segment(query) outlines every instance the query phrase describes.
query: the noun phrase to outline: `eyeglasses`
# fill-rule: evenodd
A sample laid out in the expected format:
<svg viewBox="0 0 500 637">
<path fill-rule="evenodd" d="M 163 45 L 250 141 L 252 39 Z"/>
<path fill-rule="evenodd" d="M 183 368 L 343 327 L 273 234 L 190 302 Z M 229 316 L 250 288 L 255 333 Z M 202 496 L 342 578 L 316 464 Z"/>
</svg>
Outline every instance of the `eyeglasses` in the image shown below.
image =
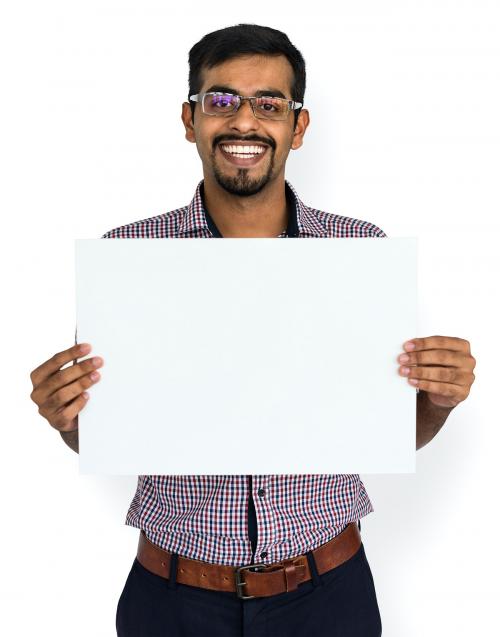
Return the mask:
<svg viewBox="0 0 500 637">
<path fill-rule="evenodd" d="M 266 96 L 258 97 L 246 97 L 229 93 L 217 92 L 210 92 L 202 94 L 197 94 L 189 96 L 189 100 L 202 103 L 203 114 L 214 116 L 220 116 L 225 117 L 232 116 L 240 107 L 244 100 L 249 100 L 251 105 L 254 116 L 261 119 L 280 120 L 285 120 L 291 110 L 295 110 L 302 107 L 302 103 L 277 97 Z"/>
</svg>

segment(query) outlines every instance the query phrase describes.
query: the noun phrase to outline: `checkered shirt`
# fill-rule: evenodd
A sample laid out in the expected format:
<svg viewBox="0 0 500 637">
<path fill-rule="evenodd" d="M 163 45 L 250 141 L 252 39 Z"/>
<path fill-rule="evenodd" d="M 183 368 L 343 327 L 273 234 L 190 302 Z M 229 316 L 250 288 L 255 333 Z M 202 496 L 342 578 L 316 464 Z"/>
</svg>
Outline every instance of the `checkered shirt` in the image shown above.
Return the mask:
<svg viewBox="0 0 500 637">
<path fill-rule="evenodd" d="M 362 481 L 357 474 L 294 474 L 290 475 L 253 475 L 251 482 L 246 475 L 139 475 L 137 488 L 127 513 L 125 523 L 143 530 L 150 540 L 165 549 L 193 559 L 234 566 L 252 563 L 252 548 L 248 533 L 248 506 L 250 481 L 257 520 L 258 541 L 255 555 L 258 562 L 272 563 L 304 553 L 321 545 L 340 533 L 350 522 L 358 520 L 374 510 Z M 175 210 L 118 227 L 104 234 L 103 238 L 212 238 L 204 208 L 200 181 L 190 204 Z M 285 181 L 287 193 L 295 202 L 296 224 L 299 238 L 312 237 L 354 238 L 387 236 L 380 228 L 369 222 L 325 212 L 306 206 L 300 199 L 290 183 Z M 278 237 L 283 238 L 288 235 L 284 231 Z"/>
</svg>

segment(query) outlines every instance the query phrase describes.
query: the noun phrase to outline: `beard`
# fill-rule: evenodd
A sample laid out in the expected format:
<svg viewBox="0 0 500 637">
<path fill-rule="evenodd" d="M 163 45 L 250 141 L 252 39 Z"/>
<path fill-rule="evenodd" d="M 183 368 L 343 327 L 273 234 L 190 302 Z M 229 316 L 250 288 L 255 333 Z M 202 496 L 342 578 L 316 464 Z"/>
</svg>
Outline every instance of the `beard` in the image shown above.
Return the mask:
<svg viewBox="0 0 500 637">
<path fill-rule="evenodd" d="M 268 183 L 272 177 L 274 166 L 274 150 L 270 149 L 271 157 L 267 171 L 261 176 L 253 179 L 249 177 L 250 169 L 246 168 L 238 168 L 238 173 L 234 176 L 229 176 L 223 173 L 217 165 L 214 152 L 211 157 L 214 175 L 217 183 L 229 193 L 237 196 L 244 197 L 255 195 L 261 191 Z"/>
</svg>

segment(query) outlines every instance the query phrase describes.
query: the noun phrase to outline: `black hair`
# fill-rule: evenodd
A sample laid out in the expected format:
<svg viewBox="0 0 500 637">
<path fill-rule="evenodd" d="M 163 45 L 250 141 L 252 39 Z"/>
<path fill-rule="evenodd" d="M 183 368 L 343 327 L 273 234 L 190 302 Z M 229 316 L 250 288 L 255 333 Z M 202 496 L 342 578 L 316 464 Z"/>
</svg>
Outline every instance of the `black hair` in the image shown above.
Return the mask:
<svg viewBox="0 0 500 637">
<path fill-rule="evenodd" d="M 252 24 L 238 24 L 209 33 L 193 46 L 189 52 L 189 88 L 188 101 L 190 95 L 199 93 L 202 84 L 201 75 L 204 68 L 211 68 L 228 60 L 247 55 L 257 54 L 275 56 L 284 55 L 292 66 L 294 78 L 291 90 L 292 100 L 303 103 L 306 80 L 305 61 L 301 53 L 291 42 L 286 34 L 280 31 L 269 27 Z M 296 109 L 294 113 L 294 127 L 301 109 Z M 193 120 L 196 102 L 190 102 Z"/>
</svg>

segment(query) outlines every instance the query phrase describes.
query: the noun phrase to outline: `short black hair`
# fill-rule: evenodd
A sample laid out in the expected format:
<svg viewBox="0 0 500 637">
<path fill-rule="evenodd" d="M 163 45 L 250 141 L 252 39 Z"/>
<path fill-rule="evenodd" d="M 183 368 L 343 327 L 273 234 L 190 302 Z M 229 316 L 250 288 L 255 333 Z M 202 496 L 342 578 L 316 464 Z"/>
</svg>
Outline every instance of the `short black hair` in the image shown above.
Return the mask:
<svg viewBox="0 0 500 637">
<path fill-rule="evenodd" d="M 252 24 L 239 24 L 208 33 L 189 50 L 189 96 L 200 92 L 202 83 L 201 76 L 203 68 L 211 68 L 228 60 L 248 55 L 260 54 L 273 56 L 284 55 L 292 66 L 294 79 L 291 89 L 292 100 L 303 103 L 306 83 L 305 61 L 301 53 L 291 42 L 286 34 L 280 31 L 269 27 Z M 300 108 L 294 112 L 294 126 L 296 126 Z M 193 119 L 196 102 L 190 102 Z"/>
</svg>

